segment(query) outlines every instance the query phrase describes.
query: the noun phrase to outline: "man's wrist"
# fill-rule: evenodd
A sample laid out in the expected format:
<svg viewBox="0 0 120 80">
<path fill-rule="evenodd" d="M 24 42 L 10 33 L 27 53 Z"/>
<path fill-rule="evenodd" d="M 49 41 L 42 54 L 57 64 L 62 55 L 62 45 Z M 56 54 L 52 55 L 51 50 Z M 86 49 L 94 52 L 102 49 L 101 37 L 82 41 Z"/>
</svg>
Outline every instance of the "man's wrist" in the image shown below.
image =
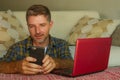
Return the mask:
<svg viewBox="0 0 120 80">
<path fill-rule="evenodd" d="M 56 65 L 55 68 L 56 69 L 60 68 L 60 59 L 54 58 L 55 64 Z"/>
<path fill-rule="evenodd" d="M 56 65 L 55 69 L 64 68 L 72 68 L 73 66 L 73 60 L 71 59 L 64 59 L 54 58 L 55 63 Z"/>
<path fill-rule="evenodd" d="M 16 68 L 13 70 L 17 73 L 21 73 L 22 71 L 22 66 L 21 68 L 23 60 L 18 60 L 20 61 L 15 61 L 14 63 Z"/>
</svg>

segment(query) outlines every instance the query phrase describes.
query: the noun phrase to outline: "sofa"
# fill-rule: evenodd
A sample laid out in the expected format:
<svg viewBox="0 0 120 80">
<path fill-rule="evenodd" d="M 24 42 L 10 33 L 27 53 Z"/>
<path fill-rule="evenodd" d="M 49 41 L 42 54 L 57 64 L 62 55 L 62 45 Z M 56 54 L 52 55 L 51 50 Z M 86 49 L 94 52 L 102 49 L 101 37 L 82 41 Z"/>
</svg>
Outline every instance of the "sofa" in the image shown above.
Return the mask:
<svg viewBox="0 0 120 80">
<path fill-rule="evenodd" d="M 85 20 L 87 20 L 88 19 L 88 15 L 90 17 L 90 21 L 91 19 L 94 18 L 94 20 L 92 21 L 92 23 L 95 23 L 96 21 L 95 21 L 96 19 L 104 20 L 100 18 L 100 15 L 99 12 L 96 11 L 53 11 L 51 12 L 52 18 L 54 24 L 50 33 L 53 36 L 64 39 L 64 40 L 72 40 L 68 38 L 72 36 L 70 35 L 71 31 L 73 31 L 74 27 L 76 27 L 77 24 L 78 24 L 78 21 L 80 21 L 80 19 L 85 17 Z M 0 16 L 0 20 L 2 19 L 2 16 L 6 17 L 7 16 L 7 17 L 11 17 L 12 16 L 12 18 L 14 18 L 14 19 L 11 19 L 9 20 L 9 19 L 7 19 L 7 22 L 2 22 L 1 20 L 0 23 L 2 23 L 0 24 L 0 27 L 3 27 L 1 26 L 2 24 L 5 26 L 6 25 L 8 26 L 7 22 L 11 24 L 9 24 L 9 28 L 12 25 L 15 25 L 11 27 L 15 27 L 14 29 L 16 28 L 16 31 L 15 30 L 8 30 L 8 32 L 7 31 L 8 35 L 5 35 L 3 36 L 4 32 L 1 31 L 0 33 L 0 36 L 2 36 L 2 38 L 0 39 L 1 41 L 0 41 L 0 47 L 2 48 L 0 49 L 1 52 L 0 53 L 1 58 L 6 53 L 6 49 L 5 50 L 2 44 L 4 44 L 4 45 L 7 44 L 7 48 L 9 48 L 9 46 L 8 43 L 10 43 L 11 45 L 14 44 L 14 42 L 20 41 L 18 41 L 23 39 L 30 34 L 29 33 L 27 29 L 27 25 L 26 26 L 25 11 L 11 11 L 11 10 L 6 11 L 5 13 L 8 15 L 3 14 L 4 13 L 4 11 L 0 11 L 0 15 L 2 15 Z M 111 50 L 110 50 L 110 58 L 109 58 L 109 63 L 108 66 L 119 66 L 120 65 L 120 59 L 119 56 L 120 56 L 120 46 L 116 44 L 115 44 L 112 41 Z M 113 38 L 113 40 L 116 40 L 116 38 L 114 39 L 114 35 L 113 34 L 115 33 L 116 30 L 117 30 L 117 28 L 119 27 L 119 24 L 120 24 L 120 20 L 116 20 L 117 22 L 116 24 L 111 24 L 111 25 L 109 25 L 111 27 L 111 29 L 109 29 L 109 32 L 108 32 L 109 34 L 104 34 L 102 33 L 102 36 L 105 37 L 106 36 L 106 37 L 112 37 Z M 75 50 L 75 46 L 69 46 L 72 56 L 74 58 L 74 50 Z M 85 29 L 84 27 L 83 32 L 85 32 L 86 31 L 86 29 L 89 29 L 87 28 Z M 5 41 L 2 41 L 3 38 L 4 36 L 5 39 L 4 39 Z M 8 35 L 10 35 L 10 37 L 8 38 Z M 111 22 L 111 20 L 113 20 L 113 19 L 109 20 Z M 94 37 L 96 37 L 96 35 L 94 35 Z M 117 39 L 119 40 L 117 35 Z M 16 38 L 12 40 L 12 38 Z M 8 39 L 12 41 L 8 41 Z M 4 44 L 5 41 L 7 42 Z M 87 19 L 86 19 L 86 16 L 87 16 Z M 6 23 L 6 24 L 3 24 L 3 23 Z M 17 25 L 17 28 L 15 26 Z M 4 49 L 4 51 L 1 50 Z M 8 16 L 9 14 L 10 16 Z M 15 20 L 17 20 L 16 22 Z M 87 25 L 86 27 L 88 27 Z M 99 33 L 100 31 L 98 31 Z M 118 34 L 117 32 L 116 34 Z M 100 38 L 101 36 L 99 36 Z M 12 37 L 11 39 L 10 37 Z M 85 21 L 82 21 L 85 22 Z M 73 38 L 74 36 L 72 37 Z M 19 37 L 19 40 L 18 40 Z M 120 41 L 117 41 L 120 42 Z M 18 31 L 16 32 L 16 31 Z M 17 37 L 17 36 L 19 36 Z M 77 39 L 75 38 L 75 39 Z M 6 19 L 5 20 L 6 20 Z M 13 21 L 13 22 L 12 22 Z M 19 27 L 19 28 L 18 27 Z M 0 28 L 1 29 L 1 28 Z M 18 28 L 18 29 L 17 29 Z M 72 32 L 73 33 L 73 32 Z M 16 34 L 15 34 L 16 33 Z M 106 35 L 107 35 L 107 36 Z M 113 36 L 112 35 L 113 35 Z M 93 37 L 93 36 L 92 36 Z M 73 40 L 74 41 L 74 40 Z M 6 47 L 6 46 L 5 46 Z"/>
<path fill-rule="evenodd" d="M 86 37 L 90 38 L 91 37 L 111 37 L 112 39 L 112 43 L 110 53 L 109 62 L 108 66 L 109 68 L 102 72 L 97 73 L 83 76 L 73 77 L 67 77 L 53 74 L 41 75 L 30 75 L 12 74 L 6 74 L 0 73 L 0 80 L 42 80 L 81 80 L 85 79 L 86 80 L 118 80 L 120 77 L 120 66 L 120 57 L 119 59 L 120 53 L 120 41 L 119 34 L 120 26 L 119 28 L 120 20 L 106 19 L 105 20 L 100 18 L 100 16 L 99 12 L 95 11 L 52 11 L 52 19 L 54 23 L 54 24 L 50 33 L 51 35 L 56 37 L 61 38 L 69 42 L 70 44 L 69 49 L 70 47 L 71 54 L 74 59 L 75 44 L 74 46 L 74 44 L 76 39 L 79 38 L 77 34 L 82 38 Z M 29 36 L 29 31 L 28 33 L 25 16 L 25 11 L 13 11 L 9 10 L 7 11 L 0 11 L 0 57 L 3 57 L 6 53 L 7 49 L 13 44 L 18 41 L 22 40 Z M 95 23 L 97 23 L 100 22 L 97 28 L 95 28 L 96 25 L 93 25 Z M 81 32 L 79 32 L 79 27 L 81 28 Z M 92 22 L 92 25 L 88 25 L 89 24 L 91 24 Z M 90 27 L 93 26 L 95 26 L 94 27 Z M 78 32 L 75 31 L 78 30 Z M 83 23 L 85 24 L 80 24 Z M 100 27 L 102 26 L 103 28 Z M 87 34 L 89 33 L 90 35 Z M 107 24 L 107 28 L 106 26 Z M 72 43 L 72 47 L 71 45 Z M 80 21 L 82 22 L 79 22 Z M 86 23 L 87 21 L 87 24 Z M 95 29 L 92 29 L 93 28 Z"/>
</svg>

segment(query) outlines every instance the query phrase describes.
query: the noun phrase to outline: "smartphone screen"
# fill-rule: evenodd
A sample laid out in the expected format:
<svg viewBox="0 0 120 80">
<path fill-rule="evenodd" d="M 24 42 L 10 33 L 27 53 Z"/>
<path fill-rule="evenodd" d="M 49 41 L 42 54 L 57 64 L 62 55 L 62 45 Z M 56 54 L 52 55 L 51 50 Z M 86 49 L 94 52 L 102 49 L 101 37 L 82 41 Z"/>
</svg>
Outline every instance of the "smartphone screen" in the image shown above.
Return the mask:
<svg viewBox="0 0 120 80">
<path fill-rule="evenodd" d="M 44 57 L 44 48 L 40 47 L 34 47 L 30 48 L 30 56 L 37 59 L 37 61 L 36 62 L 32 62 L 39 65 L 42 65 L 42 61 Z"/>
</svg>

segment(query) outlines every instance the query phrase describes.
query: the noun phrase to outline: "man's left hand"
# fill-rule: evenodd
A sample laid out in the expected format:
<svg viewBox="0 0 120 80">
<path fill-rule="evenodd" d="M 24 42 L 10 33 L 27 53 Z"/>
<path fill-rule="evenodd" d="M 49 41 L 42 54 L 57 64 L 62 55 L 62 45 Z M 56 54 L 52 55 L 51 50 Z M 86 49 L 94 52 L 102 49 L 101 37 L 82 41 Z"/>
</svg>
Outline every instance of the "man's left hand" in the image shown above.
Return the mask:
<svg viewBox="0 0 120 80">
<path fill-rule="evenodd" d="M 43 70 L 43 74 L 46 74 L 51 72 L 56 66 L 56 64 L 53 58 L 48 55 L 45 55 L 45 56 L 43 60 L 43 66 L 42 64 Z"/>
</svg>

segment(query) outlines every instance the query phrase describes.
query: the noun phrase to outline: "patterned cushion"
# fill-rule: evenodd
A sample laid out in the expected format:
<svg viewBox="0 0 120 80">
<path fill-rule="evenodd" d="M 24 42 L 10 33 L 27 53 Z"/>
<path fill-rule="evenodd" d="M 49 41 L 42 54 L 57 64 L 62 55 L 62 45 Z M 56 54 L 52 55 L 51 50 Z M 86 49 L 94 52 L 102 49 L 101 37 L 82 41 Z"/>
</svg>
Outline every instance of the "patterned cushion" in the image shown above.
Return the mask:
<svg viewBox="0 0 120 80">
<path fill-rule="evenodd" d="M 81 18 L 78 22 L 72 29 L 69 35 L 68 34 L 68 38 L 67 41 L 71 44 L 75 44 L 77 38 L 90 38 L 105 37 L 110 37 L 114 30 L 116 29 L 117 25 L 119 25 L 120 24 L 120 20 L 106 19 L 100 19 L 94 18 L 87 16 L 85 16 Z"/>
<path fill-rule="evenodd" d="M 0 56 L 3 56 L 6 52 L 9 47 L 16 42 L 22 40 L 28 36 L 28 35 L 25 30 L 23 26 L 21 25 L 19 21 L 16 17 L 12 12 L 13 11 L 8 10 L 7 12 L 0 12 Z"/>
</svg>

